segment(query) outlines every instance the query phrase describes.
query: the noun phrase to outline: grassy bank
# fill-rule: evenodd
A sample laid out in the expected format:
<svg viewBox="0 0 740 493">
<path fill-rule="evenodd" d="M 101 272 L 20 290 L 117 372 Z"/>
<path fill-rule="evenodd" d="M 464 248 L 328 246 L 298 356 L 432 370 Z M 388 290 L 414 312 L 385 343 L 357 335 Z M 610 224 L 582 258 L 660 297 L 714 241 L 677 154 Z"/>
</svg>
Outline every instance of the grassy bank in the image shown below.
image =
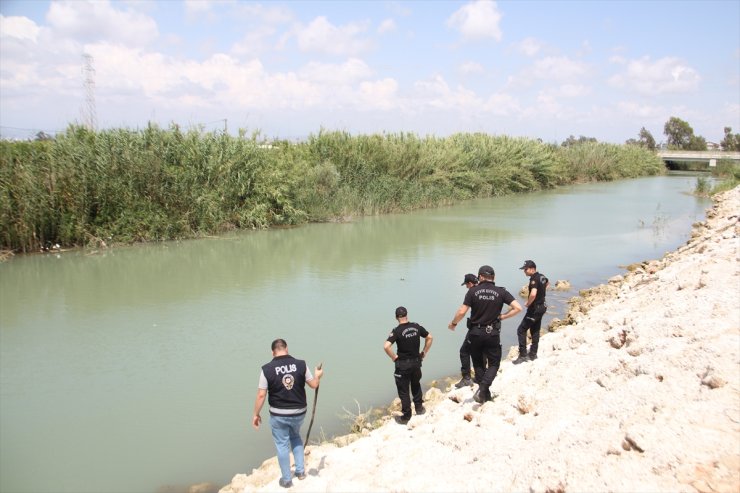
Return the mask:
<svg viewBox="0 0 740 493">
<path fill-rule="evenodd" d="M 266 145 L 256 136 L 246 137 L 151 127 L 141 130 L 118 129 L 95 132 L 72 126 L 54 140 L 31 142 L 0 142 L 0 249 L 28 252 L 53 244 L 69 246 L 97 243 L 148 241 L 194 237 L 241 228 L 257 228 L 331 220 L 348 216 L 394 212 L 458 202 L 467 199 L 539 190 L 569 183 L 659 174 L 665 169 L 659 157 L 638 147 L 591 143 L 563 148 L 530 139 L 474 134 L 456 134 L 446 138 L 422 137 L 411 134 L 359 135 L 322 131 L 297 144 L 283 141 Z"/>
<path fill-rule="evenodd" d="M 713 184 L 709 177 L 698 177 L 695 188 L 694 193 L 700 196 L 711 196 L 735 188 L 740 182 L 740 166 L 729 160 L 720 160 L 715 168 L 710 168 L 710 174 L 717 181 Z"/>
</svg>

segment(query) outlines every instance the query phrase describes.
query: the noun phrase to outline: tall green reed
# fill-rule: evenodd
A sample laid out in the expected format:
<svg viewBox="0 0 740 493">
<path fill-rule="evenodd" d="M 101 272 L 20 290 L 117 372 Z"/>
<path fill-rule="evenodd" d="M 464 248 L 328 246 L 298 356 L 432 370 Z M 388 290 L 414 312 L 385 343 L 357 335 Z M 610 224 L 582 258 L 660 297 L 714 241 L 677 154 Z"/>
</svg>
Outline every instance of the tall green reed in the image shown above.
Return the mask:
<svg viewBox="0 0 740 493">
<path fill-rule="evenodd" d="M 385 213 L 453 203 L 467 199 L 533 191 L 581 181 L 604 180 L 660 173 L 665 169 L 656 154 L 637 147 L 590 143 L 563 148 L 532 139 L 461 133 L 447 137 L 419 136 L 408 133 L 360 135 L 322 130 L 299 144 L 279 140 L 268 145 L 255 134 L 250 137 L 182 130 L 174 125 L 166 130 L 151 124 L 142 130 L 114 129 L 95 132 L 73 125 L 51 142 L 0 142 L 0 248 L 30 252 L 51 243 L 78 245 L 102 242 L 149 241 L 193 237 L 241 228 L 256 228 L 331 220 L 356 215 Z"/>
</svg>

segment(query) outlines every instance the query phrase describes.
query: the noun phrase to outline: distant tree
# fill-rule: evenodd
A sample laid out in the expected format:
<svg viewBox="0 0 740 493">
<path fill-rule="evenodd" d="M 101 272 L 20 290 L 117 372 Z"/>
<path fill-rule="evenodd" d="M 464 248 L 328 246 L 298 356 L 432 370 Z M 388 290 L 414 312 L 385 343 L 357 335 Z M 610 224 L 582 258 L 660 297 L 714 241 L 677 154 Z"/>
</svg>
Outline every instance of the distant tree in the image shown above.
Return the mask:
<svg viewBox="0 0 740 493">
<path fill-rule="evenodd" d="M 563 147 L 567 147 L 581 144 L 589 142 L 598 142 L 596 138 L 590 137 L 586 137 L 582 135 L 577 138 L 571 135 L 560 145 Z"/>
<path fill-rule="evenodd" d="M 667 137 L 667 143 L 669 148 L 682 149 L 686 149 L 691 142 L 693 135 L 693 129 L 688 123 L 676 117 L 672 117 L 664 124 L 664 133 Z"/>
<path fill-rule="evenodd" d="M 724 127 L 724 137 L 720 144 L 722 150 L 727 151 L 740 151 L 740 134 L 737 133 L 733 134 L 731 127 Z"/>
<path fill-rule="evenodd" d="M 707 150 L 707 146 L 706 139 L 700 136 L 692 136 L 689 143 L 684 149 L 687 150 L 699 151 L 703 151 Z"/>
<path fill-rule="evenodd" d="M 642 127 L 639 133 L 639 140 L 635 139 L 628 139 L 624 144 L 638 146 L 646 148 L 650 150 L 656 150 L 656 145 L 655 140 L 650 132 L 643 127 Z"/>
<path fill-rule="evenodd" d="M 40 131 L 36 133 L 35 138 L 36 141 L 41 141 L 52 140 L 53 138 L 52 136 L 48 134 L 43 131 Z"/>
<path fill-rule="evenodd" d="M 668 148 L 687 150 L 707 150 L 706 138 L 699 136 L 695 136 L 692 127 L 686 122 L 676 117 L 671 117 L 666 123 L 664 127 L 664 133 L 667 137 Z"/>
<path fill-rule="evenodd" d="M 650 132 L 643 127 L 642 127 L 639 133 L 639 142 L 641 146 L 645 147 L 650 150 L 656 150 L 656 143 L 654 138 Z"/>
</svg>

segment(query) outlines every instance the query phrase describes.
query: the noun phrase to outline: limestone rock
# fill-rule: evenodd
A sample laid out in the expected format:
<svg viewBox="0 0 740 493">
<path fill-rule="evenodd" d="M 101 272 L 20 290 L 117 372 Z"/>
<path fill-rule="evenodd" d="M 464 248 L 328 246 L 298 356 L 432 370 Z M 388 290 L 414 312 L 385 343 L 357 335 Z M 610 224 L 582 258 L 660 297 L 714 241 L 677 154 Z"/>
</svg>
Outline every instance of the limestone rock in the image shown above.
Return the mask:
<svg viewBox="0 0 740 493">
<path fill-rule="evenodd" d="M 624 277 L 621 275 L 617 275 L 612 277 L 607 281 L 611 284 L 616 284 L 620 283 L 624 281 Z"/>
<path fill-rule="evenodd" d="M 534 407 L 534 400 L 531 396 L 523 395 L 519 395 L 516 406 L 518 411 L 522 414 L 526 414 L 531 412 Z"/>
<path fill-rule="evenodd" d="M 566 291 L 571 289 L 572 287 L 570 282 L 566 280 L 557 280 L 554 285 L 553 289 L 559 291 Z"/>
<path fill-rule="evenodd" d="M 727 382 L 720 376 L 717 373 L 713 368 L 709 367 L 705 371 L 701 376 L 701 383 L 711 389 L 716 389 L 724 386 Z"/>
</svg>

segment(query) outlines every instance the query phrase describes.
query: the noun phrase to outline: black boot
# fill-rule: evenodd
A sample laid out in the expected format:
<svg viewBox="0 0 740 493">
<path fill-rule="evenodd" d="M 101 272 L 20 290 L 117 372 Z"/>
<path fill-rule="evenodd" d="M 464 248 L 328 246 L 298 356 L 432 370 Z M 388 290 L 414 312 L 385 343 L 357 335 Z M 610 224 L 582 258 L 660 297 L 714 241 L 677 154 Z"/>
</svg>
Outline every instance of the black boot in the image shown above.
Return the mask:
<svg viewBox="0 0 740 493">
<path fill-rule="evenodd" d="M 482 404 L 488 401 L 492 400 L 492 398 L 489 390 L 483 390 L 479 388 L 475 393 L 474 392 L 473 398 L 476 402 Z"/>
<path fill-rule="evenodd" d="M 520 351 L 518 356 L 512 363 L 515 365 L 521 364 L 521 363 L 529 361 L 526 351 Z"/>
<path fill-rule="evenodd" d="M 470 377 L 470 376 L 463 375 L 462 379 L 454 385 L 457 389 L 464 387 L 473 385 L 473 381 Z"/>
</svg>

